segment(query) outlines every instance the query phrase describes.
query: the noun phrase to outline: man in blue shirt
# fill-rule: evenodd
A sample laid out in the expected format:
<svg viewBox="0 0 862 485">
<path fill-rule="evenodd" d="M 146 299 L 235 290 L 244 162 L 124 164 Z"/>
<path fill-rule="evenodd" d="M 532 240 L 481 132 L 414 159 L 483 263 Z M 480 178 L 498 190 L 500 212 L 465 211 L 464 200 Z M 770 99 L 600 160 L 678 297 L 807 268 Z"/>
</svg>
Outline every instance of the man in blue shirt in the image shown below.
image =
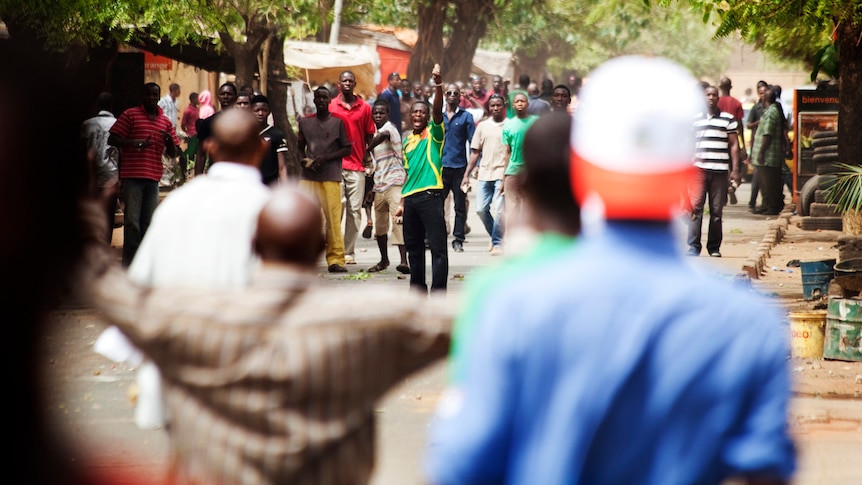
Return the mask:
<svg viewBox="0 0 862 485">
<path fill-rule="evenodd" d="M 389 86 L 380 93 L 377 99 L 384 100 L 389 103 L 390 111 L 389 120 L 400 132 L 402 129 L 401 98 L 398 90 L 401 85 L 401 79 L 399 74 L 397 72 L 389 74 L 388 78 Z"/>
<path fill-rule="evenodd" d="M 586 213 L 604 214 L 604 226 L 585 231 L 580 243 L 559 255 L 557 261 L 497 287 L 494 298 L 482 303 L 465 348 L 460 378 L 443 399 L 432 427 L 427 462 L 428 481 L 435 485 L 506 483 L 510 485 L 645 484 L 666 485 L 719 484 L 733 476 L 751 484 L 788 484 L 795 467 L 794 447 L 788 431 L 787 406 L 791 394 L 787 360 L 789 353 L 787 326 L 772 304 L 755 294 L 692 267 L 681 253 L 673 221 L 692 169 L 693 134 L 690 128 L 691 113 L 705 109 L 703 94 L 685 69 L 665 59 L 633 57 L 615 58 L 593 72 L 582 93 L 571 139 L 571 176 L 575 195 Z M 650 97 L 621 97 L 635 77 L 643 82 Z"/>
<path fill-rule="evenodd" d="M 448 196 L 451 190 L 455 215 L 455 220 L 452 232 L 453 238 L 452 247 L 455 252 L 463 252 L 463 243 L 465 239 L 465 230 L 467 214 L 467 207 L 466 194 L 461 188 L 461 183 L 466 170 L 468 149 L 475 131 L 475 123 L 471 114 L 459 107 L 461 95 L 459 86 L 451 82 L 447 87 L 445 94 L 446 108 L 444 115 L 445 136 L 442 159 L 443 167 L 443 194 L 444 199 Z"/>
</svg>

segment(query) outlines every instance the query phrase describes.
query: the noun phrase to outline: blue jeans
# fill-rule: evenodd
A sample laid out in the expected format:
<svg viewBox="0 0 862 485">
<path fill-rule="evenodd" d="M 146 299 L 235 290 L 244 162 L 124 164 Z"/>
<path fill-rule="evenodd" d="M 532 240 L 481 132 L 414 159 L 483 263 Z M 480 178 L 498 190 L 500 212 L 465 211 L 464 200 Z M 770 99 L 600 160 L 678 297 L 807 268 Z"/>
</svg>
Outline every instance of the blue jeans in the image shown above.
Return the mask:
<svg viewBox="0 0 862 485">
<path fill-rule="evenodd" d="M 428 288 L 425 276 L 425 240 L 427 239 L 431 254 L 432 280 L 431 291 L 445 291 L 447 286 L 448 270 L 448 250 L 446 246 L 447 239 L 443 209 L 444 198 L 440 190 L 427 190 L 404 197 L 403 229 L 404 241 L 410 268 L 410 287 L 427 294 Z"/>
<path fill-rule="evenodd" d="M 122 261 L 124 266 L 130 265 L 146 232 L 159 201 L 159 192 L 158 181 L 139 178 L 124 178 L 122 182 L 121 196 L 124 202 L 124 239 Z"/>
<path fill-rule="evenodd" d="M 486 230 L 491 237 L 492 245 L 498 246 L 502 243 L 503 225 L 503 196 L 500 195 L 500 190 L 502 186 L 502 180 L 482 181 L 477 181 L 477 190 L 476 199 L 477 209 L 476 211 Z"/>
</svg>

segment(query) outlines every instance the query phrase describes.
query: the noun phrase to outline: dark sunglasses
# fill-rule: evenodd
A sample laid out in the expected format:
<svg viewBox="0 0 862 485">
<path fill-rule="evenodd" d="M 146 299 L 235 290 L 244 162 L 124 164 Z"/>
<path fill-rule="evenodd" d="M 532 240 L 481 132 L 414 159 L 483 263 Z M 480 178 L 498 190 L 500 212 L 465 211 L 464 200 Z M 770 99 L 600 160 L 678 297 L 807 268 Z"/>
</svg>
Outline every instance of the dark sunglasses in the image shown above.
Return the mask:
<svg viewBox="0 0 862 485">
<path fill-rule="evenodd" d="M 448 91 L 444 93 L 448 96 L 455 95 L 460 95 L 460 92 L 456 91 Z"/>
</svg>

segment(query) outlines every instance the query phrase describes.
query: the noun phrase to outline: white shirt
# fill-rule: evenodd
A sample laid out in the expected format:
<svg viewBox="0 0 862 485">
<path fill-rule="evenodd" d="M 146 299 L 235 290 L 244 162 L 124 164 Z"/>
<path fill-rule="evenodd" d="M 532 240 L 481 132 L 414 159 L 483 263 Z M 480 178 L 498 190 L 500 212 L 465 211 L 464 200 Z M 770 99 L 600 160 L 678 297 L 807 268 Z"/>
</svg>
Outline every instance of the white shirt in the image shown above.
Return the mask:
<svg viewBox="0 0 862 485">
<path fill-rule="evenodd" d="M 116 147 L 108 145 L 109 130 L 117 120 L 111 112 L 102 110 L 94 117 L 88 119 L 82 124 L 81 135 L 85 142 L 87 150 L 93 154 L 98 187 L 107 187 L 116 184 L 118 180 L 118 165 L 119 153 Z"/>
<path fill-rule="evenodd" d="M 205 175 L 200 175 L 170 194 L 155 211 L 151 224 L 128 271 L 128 275 L 135 283 L 146 286 L 191 286 L 197 288 L 241 288 L 247 285 L 260 260 L 252 251 L 252 243 L 260 210 L 269 198 L 271 190 L 262 183 L 259 170 L 255 167 L 229 162 L 218 162 L 213 164 Z M 135 415 L 136 424 L 142 429 L 154 429 L 163 425 L 167 418 L 162 402 L 159 372 L 150 361 L 144 361 L 137 373 L 139 393 Z M 135 365 L 141 358 L 139 351 L 114 327 L 109 327 L 98 339 L 95 347 L 96 351 L 116 361 L 128 361 Z"/>
<path fill-rule="evenodd" d="M 270 190 L 262 183 L 260 173 L 256 167 L 228 162 L 217 162 L 212 165 L 206 175 L 198 176 L 169 195 L 155 211 L 152 221 L 129 269 L 129 277 L 137 283 L 150 286 L 185 285 L 201 288 L 240 288 L 245 286 L 257 264 L 257 258 L 252 252 L 251 244 L 256 228 L 258 213 L 270 196 Z"/>
<path fill-rule="evenodd" d="M 158 103 L 159 107 L 163 110 L 164 115 L 168 118 L 175 129 L 176 129 L 178 121 L 178 106 L 177 101 L 169 95 L 165 95 Z"/>
</svg>

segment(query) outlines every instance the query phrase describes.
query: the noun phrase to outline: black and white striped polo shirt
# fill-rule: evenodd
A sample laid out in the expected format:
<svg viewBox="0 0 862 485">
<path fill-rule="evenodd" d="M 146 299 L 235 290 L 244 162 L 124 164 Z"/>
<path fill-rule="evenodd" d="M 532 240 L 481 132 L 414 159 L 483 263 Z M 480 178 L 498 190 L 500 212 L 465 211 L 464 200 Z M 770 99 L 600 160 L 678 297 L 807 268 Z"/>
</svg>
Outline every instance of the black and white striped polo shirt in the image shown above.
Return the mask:
<svg viewBox="0 0 862 485">
<path fill-rule="evenodd" d="M 730 156 L 728 134 L 737 132 L 738 123 L 730 113 L 721 112 L 716 116 L 711 116 L 705 113 L 699 113 L 694 119 L 695 140 L 696 140 L 695 166 L 704 169 L 729 171 L 731 160 Z"/>
</svg>

